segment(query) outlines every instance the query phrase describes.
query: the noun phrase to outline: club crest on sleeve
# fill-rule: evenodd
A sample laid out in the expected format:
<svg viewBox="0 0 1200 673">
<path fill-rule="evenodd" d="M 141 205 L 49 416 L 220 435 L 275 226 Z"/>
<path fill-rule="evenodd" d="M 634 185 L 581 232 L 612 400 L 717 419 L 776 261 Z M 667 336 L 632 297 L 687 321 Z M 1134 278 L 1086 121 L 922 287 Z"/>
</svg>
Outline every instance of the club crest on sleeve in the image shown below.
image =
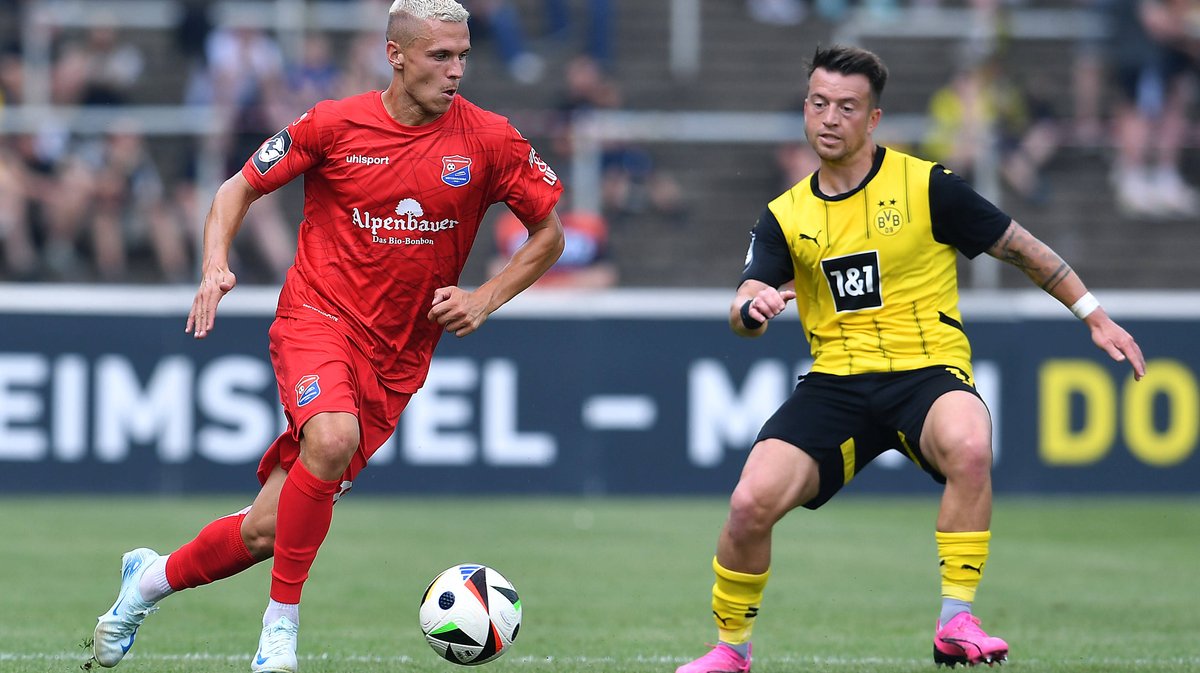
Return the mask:
<svg viewBox="0 0 1200 673">
<path fill-rule="evenodd" d="M 252 161 L 260 175 L 264 175 L 288 153 L 292 144 L 292 139 L 286 127 L 263 143 L 253 156 Z"/>
<path fill-rule="evenodd" d="M 471 179 L 471 171 L 472 159 L 461 155 L 442 156 L 442 162 L 443 166 L 441 178 L 444 183 L 452 187 L 460 187 L 469 183 Z"/>
<path fill-rule="evenodd" d="M 303 406 L 309 403 L 318 397 L 321 392 L 319 384 L 319 376 L 314 374 L 302 376 L 295 386 L 297 403 L 298 406 Z"/>
</svg>

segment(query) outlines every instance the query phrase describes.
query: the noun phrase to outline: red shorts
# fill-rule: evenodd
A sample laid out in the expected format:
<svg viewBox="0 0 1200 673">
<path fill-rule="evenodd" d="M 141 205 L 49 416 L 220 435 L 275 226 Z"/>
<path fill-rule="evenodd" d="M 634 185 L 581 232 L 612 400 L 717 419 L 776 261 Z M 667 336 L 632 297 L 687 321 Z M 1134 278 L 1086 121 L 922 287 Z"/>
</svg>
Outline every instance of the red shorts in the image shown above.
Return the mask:
<svg viewBox="0 0 1200 673">
<path fill-rule="evenodd" d="M 288 430 L 276 439 L 261 459 L 257 474 L 263 484 L 277 465 L 288 471 L 299 456 L 301 432 L 306 422 L 318 413 L 343 412 L 357 416 L 360 428 L 360 444 L 343 476 L 342 492 L 346 491 L 373 454 L 393 433 L 411 394 L 394 391 L 382 384 L 366 356 L 346 337 L 325 321 L 277 317 L 269 330 L 269 350 L 279 389 L 280 398 L 289 424 Z"/>
</svg>

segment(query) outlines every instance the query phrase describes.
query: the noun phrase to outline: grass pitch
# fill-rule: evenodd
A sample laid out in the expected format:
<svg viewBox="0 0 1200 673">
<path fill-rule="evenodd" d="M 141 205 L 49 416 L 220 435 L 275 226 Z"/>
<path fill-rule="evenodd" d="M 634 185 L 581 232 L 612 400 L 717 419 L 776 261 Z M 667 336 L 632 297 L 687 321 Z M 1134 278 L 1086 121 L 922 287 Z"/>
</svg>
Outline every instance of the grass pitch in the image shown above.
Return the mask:
<svg viewBox="0 0 1200 673">
<path fill-rule="evenodd" d="M 512 652 L 485 667 L 490 673 L 603 671 L 669 673 L 716 639 L 709 611 L 710 560 L 725 513 L 725 499 L 383 499 L 356 493 L 337 505 L 332 530 L 305 588 L 300 645 L 302 673 L 446 673 L 460 669 L 438 658 L 425 643 L 416 624 L 419 595 L 436 573 L 460 561 L 492 565 L 514 583 L 522 598 L 525 622 Z M 1047 673 L 1179 673 L 1200 671 L 1200 499 L 1102 498 L 998 499 L 993 524 L 993 550 L 975 608 L 987 630 L 1008 639 L 1013 651 L 1005 670 Z M 773 574 L 755 631 L 755 673 L 818 671 L 836 673 L 933 671 L 931 637 L 939 598 L 933 531 L 937 502 L 928 498 L 870 498 L 845 495 L 818 512 L 796 511 L 775 529 Z M 216 516 L 240 509 L 248 500 L 224 498 L 128 499 L 74 498 L 0 498 L 0 673 L 76 672 L 89 655 L 79 647 L 116 594 L 121 553 L 138 545 L 170 552 Z M 117 670 L 123 673 L 246 673 L 257 642 L 269 578 L 268 563 L 236 577 L 168 598 L 140 631 L 136 647 Z"/>
</svg>

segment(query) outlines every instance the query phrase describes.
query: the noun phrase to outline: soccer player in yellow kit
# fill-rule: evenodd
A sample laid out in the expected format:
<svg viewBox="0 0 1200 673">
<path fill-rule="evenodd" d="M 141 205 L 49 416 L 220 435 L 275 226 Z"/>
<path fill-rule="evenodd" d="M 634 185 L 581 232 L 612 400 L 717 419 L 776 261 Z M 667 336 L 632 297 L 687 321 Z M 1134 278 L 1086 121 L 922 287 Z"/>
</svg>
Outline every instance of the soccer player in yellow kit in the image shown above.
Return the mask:
<svg viewBox="0 0 1200 673">
<path fill-rule="evenodd" d="M 1008 643 L 985 633 L 970 609 L 989 554 L 991 507 L 991 420 L 973 384 L 969 345 L 958 308 L 956 252 L 972 258 L 984 252 L 1013 264 L 1085 322 L 1095 343 L 1117 361 L 1128 361 L 1139 380 L 1146 365 L 1134 338 L 1109 318 L 1072 269 L 1057 254 L 944 167 L 875 144 L 872 135 L 881 118 L 880 100 L 888 69 L 875 54 L 854 46 L 818 47 L 810 63 L 804 110 L 807 139 L 820 159 L 819 169 L 770 203 L 754 227 L 745 269 L 730 311 L 731 329 L 741 336 L 759 337 L 794 298 L 815 363 L 790 396 L 761 429 L 731 497 L 729 514 L 717 541 L 712 605 L 720 643 L 698 659 L 678 668 L 677 673 L 748 673 L 751 661 L 751 632 L 769 576 L 772 526 L 795 507 L 818 509 L 878 455 L 894 447 L 945 486 L 935 531 L 941 573 L 942 605 L 934 630 L 934 661 L 943 665 L 991 663 L 1007 659 Z"/>
</svg>

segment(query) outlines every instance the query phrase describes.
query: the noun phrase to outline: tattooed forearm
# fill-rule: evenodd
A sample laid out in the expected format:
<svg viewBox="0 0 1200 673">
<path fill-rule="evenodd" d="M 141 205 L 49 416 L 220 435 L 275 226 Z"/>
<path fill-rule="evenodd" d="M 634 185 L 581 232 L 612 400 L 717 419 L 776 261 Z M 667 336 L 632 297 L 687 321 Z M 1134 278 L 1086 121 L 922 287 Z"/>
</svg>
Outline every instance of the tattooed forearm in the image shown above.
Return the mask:
<svg viewBox="0 0 1200 673">
<path fill-rule="evenodd" d="M 1045 291 L 1051 292 L 1064 280 L 1072 274 L 1072 268 L 1051 249 L 1014 222 L 993 246 L 990 251 L 993 256 L 1018 268 Z"/>
<path fill-rule="evenodd" d="M 1041 283 L 1041 288 L 1047 292 L 1052 292 L 1054 288 L 1072 272 L 1071 267 L 1059 258 L 1059 266 L 1046 280 Z M 1057 259 L 1057 254 L 1053 256 Z"/>
</svg>

